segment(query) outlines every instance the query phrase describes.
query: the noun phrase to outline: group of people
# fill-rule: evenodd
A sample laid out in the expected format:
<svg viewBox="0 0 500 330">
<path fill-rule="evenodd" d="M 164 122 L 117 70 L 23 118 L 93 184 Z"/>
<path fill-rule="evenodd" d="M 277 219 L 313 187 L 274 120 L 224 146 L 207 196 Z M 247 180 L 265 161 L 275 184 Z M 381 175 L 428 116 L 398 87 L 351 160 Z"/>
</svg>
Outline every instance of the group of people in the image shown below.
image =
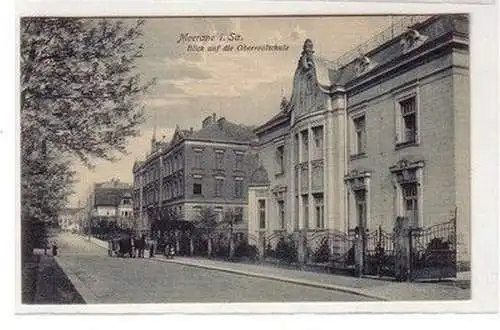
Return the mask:
<svg viewBox="0 0 500 330">
<path fill-rule="evenodd" d="M 125 256 L 127 255 L 132 258 L 144 258 L 145 254 L 146 248 L 149 247 L 149 257 L 153 258 L 157 249 L 157 245 L 155 241 L 151 240 L 147 241 L 145 235 L 142 235 L 139 239 L 134 236 L 124 237 L 118 240 L 113 240 L 109 242 L 108 254 L 111 256 L 114 252 L 119 256 Z M 175 250 L 173 246 L 166 244 L 164 253 L 167 257 L 171 258 L 175 255 Z"/>
</svg>

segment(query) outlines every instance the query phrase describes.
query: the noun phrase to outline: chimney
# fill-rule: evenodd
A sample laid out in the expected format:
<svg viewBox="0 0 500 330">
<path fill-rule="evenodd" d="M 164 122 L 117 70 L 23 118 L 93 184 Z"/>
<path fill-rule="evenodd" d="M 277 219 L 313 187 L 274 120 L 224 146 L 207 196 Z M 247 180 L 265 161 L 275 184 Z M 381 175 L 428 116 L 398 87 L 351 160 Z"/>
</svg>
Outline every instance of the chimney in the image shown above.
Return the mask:
<svg viewBox="0 0 500 330">
<path fill-rule="evenodd" d="M 211 125 L 211 124 L 215 123 L 216 119 L 216 114 L 214 113 L 213 112 L 212 116 L 209 116 L 205 118 L 202 122 L 202 128 L 204 128 Z"/>
<path fill-rule="evenodd" d="M 193 127 L 190 127 L 190 133 L 192 134 L 194 130 Z"/>
<path fill-rule="evenodd" d="M 214 123 L 216 120 L 216 113 L 214 113 L 212 114 L 213 120 Z"/>
</svg>

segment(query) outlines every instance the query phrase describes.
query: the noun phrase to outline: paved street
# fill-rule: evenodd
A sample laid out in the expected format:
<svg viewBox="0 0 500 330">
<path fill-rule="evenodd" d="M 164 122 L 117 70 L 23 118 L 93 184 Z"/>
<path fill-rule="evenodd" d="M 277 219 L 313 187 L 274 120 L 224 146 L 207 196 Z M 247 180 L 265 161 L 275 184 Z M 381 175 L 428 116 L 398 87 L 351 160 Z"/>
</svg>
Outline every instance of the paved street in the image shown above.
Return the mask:
<svg viewBox="0 0 500 330">
<path fill-rule="evenodd" d="M 314 301 L 367 301 L 369 298 L 341 292 L 266 279 L 262 279 L 212 270 L 204 269 L 178 264 L 145 259 L 116 258 L 107 256 L 106 250 L 89 243 L 84 239 L 78 236 L 69 234 L 60 234 L 57 239 L 59 247 L 58 261 L 88 303 L 137 303 L 220 302 L 291 302 Z"/>
</svg>

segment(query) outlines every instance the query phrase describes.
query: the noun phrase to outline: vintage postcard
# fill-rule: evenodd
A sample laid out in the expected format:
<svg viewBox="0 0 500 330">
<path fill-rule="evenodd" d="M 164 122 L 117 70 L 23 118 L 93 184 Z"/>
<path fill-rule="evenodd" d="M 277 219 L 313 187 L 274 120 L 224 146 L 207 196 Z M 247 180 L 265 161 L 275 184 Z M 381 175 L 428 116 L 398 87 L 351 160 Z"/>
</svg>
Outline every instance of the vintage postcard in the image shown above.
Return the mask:
<svg viewBox="0 0 500 330">
<path fill-rule="evenodd" d="M 181 313 L 185 305 L 203 303 L 227 304 L 224 311 L 231 311 L 231 304 L 250 303 L 356 302 L 362 306 L 373 306 L 373 302 L 468 302 L 471 298 L 471 143 L 470 14 L 438 13 L 425 15 L 158 17 L 20 17 L 19 44 L 21 158 L 20 281 L 22 306 L 69 306 L 71 312 L 82 306 L 94 306 L 100 312 L 99 305 L 164 304 Z"/>
</svg>

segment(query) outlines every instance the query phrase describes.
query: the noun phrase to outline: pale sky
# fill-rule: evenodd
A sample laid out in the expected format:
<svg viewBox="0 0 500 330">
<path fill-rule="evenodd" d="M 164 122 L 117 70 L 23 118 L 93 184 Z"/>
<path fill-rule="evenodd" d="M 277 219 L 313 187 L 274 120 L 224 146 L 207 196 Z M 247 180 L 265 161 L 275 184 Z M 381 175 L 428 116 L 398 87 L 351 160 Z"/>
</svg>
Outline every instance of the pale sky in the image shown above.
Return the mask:
<svg viewBox="0 0 500 330">
<path fill-rule="evenodd" d="M 199 128 L 203 118 L 214 112 L 232 121 L 252 125 L 262 124 L 278 111 L 282 96 L 290 97 L 293 78 L 304 40 L 309 37 L 314 43 L 315 55 L 331 61 L 390 26 L 391 16 L 338 17 L 299 17 L 231 18 L 227 17 L 209 18 L 156 18 L 147 20 L 144 29 L 145 54 L 138 63 L 138 68 L 148 80 L 156 76 L 158 83 L 145 99 L 146 121 L 141 128 L 141 136 L 129 141 L 128 154 L 116 162 L 97 161 L 94 170 L 89 170 L 79 164 L 75 165 L 79 182 L 74 187 L 75 194 L 71 200 L 71 206 L 77 206 L 79 198 L 84 202 L 91 186 L 95 182 L 106 181 L 114 177 L 132 183 L 132 167 L 135 160 L 141 160 L 149 150 L 151 137 L 155 126 L 157 138 L 170 137 L 177 125 L 186 129 L 190 127 Z M 227 35 L 232 32 L 242 35 L 243 41 L 224 43 L 236 46 L 242 43 L 247 45 L 280 44 L 289 46 L 288 51 L 250 52 L 187 52 L 187 43 L 177 43 L 181 33 Z M 221 42 L 212 42 L 206 44 L 215 45 Z"/>
</svg>

